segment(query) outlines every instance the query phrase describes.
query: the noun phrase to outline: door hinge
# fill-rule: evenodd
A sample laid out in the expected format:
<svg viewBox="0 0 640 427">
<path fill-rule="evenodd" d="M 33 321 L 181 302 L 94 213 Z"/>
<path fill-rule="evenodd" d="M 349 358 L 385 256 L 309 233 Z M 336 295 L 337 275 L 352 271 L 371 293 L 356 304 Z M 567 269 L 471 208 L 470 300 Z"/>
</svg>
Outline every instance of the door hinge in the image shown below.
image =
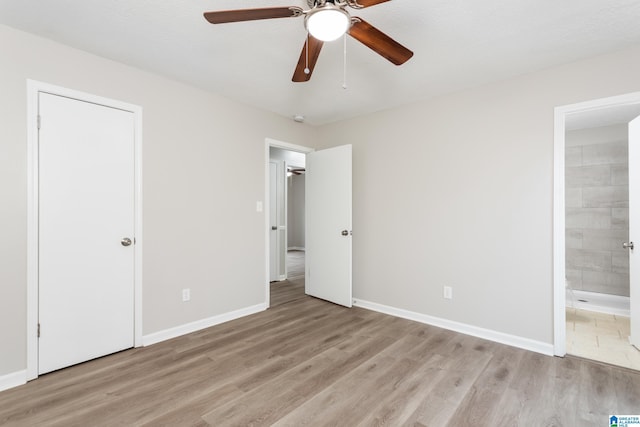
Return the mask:
<svg viewBox="0 0 640 427">
<path fill-rule="evenodd" d="M 41 327 L 40 323 L 38 323 L 37 328 L 37 337 L 40 338 L 41 331 Z"/>
<path fill-rule="evenodd" d="M 39 114 L 37 117 L 37 127 L 39 131 L 41 127 L 41 117 Z"/>
</svg>

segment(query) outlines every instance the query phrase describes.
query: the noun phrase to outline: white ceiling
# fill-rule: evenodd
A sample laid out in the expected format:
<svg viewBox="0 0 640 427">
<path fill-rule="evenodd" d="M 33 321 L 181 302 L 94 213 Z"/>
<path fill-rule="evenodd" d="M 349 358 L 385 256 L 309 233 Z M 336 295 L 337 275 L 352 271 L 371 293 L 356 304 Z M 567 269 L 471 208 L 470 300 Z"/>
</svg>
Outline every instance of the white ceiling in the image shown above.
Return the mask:
<svg viewBox="0 0 640 427">
<path fill-rule="evenodd" d="M 414 57 L 404 65 L 396 67 L 350 37 L 347 41 L 347 90 L 343 89 L 343 41 L 325 44 L 310 82 L 293 84 L 291 78 L 305 39 L 302 17 L 215 25 L 207 23 L 202 16 L 203 11 L 278 6 L 298 6 L 308 8 L 305 0 L 0 0 L 0 23 L 49 38 L 71 46 L 179 80 L 245 103 L 289 117 L 304 115 L 307 123 L 322 124 L 369 113 L 620 49 L 640 44 L 640 0 L 394 0 L 358 11 L 352 10 L 352 15 L 361 17 L 415 52 Z"/>
</svg>

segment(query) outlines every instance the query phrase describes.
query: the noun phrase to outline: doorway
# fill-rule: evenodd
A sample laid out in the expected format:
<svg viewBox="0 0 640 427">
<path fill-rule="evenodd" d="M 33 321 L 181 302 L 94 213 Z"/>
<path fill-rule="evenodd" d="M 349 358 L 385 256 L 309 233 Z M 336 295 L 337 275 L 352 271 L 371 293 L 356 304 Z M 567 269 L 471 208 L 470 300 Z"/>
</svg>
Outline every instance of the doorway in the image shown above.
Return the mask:
<svg viewBox="0 0 640 427">
<path fill-rule="evenodd" d="M 301 153 L 297 153 L 299 155 L 297 160 L 288 162 L 285 169 L 286 173 L 285 181 L 286 195 L 286 223 L 287 227 L 286 250 L 286 275 L 288 280 L 293 280 L 304 279 L 305 271 L 305 254 L 306 250 L 305 227 L 306 214 L 305 210 L 306 172 L 306 161 L 305 156 Z"/>
<path fill-rule="evenodd" d="M 283 148 L 295 153 L 304 153 L 306 165 L 305 186 L 305 294 L 347 307 L 352 307 L 352 146 L 349 144 L 316 151 L 308 148 L 279 142 L 267 139 L 265 143 L 265 199 L 269 209 L 270 193 L 270 164 L 269 159 L 271 147 Z M 265 215 L 266 249 L 265 265 L 266 291 L 265 299 L 267 307 L 270 306 L 270 237 L 273 227 L 270 222 L 270 215 Z M 262 202 L 258 202 L 258 211 L 262 211 Z"/>
<path fill-rule="evenodd" d="M 283 304 L 304 296 L 305 272 L 305 156 L 314 149 L 273 140 L 267 138 L 265 155 L 268 161 L 266 200 L 267 244 L 267 285 L 266 294 L 268 306 Z"/>
<path fill-rule="evenodd" d="M 28 199 L 27 380 L 35 379 L 38 375 L 141 344 L 141 261 L 142 249 L 140 201 L 141 109 L 136 106 L 30 80 L 28 86 Z"/>
<path fill-rule="evenodd" d="M 629 344 L 630 325 L 634 310 L 629 310 L 633 289 L 639 286 L 637 277 L 629 274 L 629 261 L 634 254 L 626 248 L 630 239 L 629 223 L 640 214 L 629 209 L 629 181 L 627 169 L 631 169 L 628 154 L 628 123 L 640 114 L 640 93 L 555 108 L 554 244 L 554 353 L 559 356 L 570 354 L 640 370 L 640 352 Z"/>
</svg>

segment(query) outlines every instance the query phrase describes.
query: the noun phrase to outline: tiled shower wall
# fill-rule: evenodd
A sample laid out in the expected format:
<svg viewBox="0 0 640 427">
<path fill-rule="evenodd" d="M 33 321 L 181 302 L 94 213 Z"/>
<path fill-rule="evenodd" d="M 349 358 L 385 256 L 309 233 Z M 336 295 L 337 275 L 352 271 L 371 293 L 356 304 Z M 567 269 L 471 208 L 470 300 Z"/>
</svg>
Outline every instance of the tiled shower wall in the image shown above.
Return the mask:
<svg viewBox="0 0 640 427">
<path fill-rule="evenodd" d="M 568 131 L 566 135 L 565 168 L 566 210 L 566 276 L 569 284 L 573 289 L 625 296 L 629 296 L 629 260 L 627 250 L 622 248 L 622 243 L 627 241 L 629 232 L 628 227 L 629 210 L 628 195 L 628 148 L 627 125 L 617 125 L 605 127 Z"/>
</svg>

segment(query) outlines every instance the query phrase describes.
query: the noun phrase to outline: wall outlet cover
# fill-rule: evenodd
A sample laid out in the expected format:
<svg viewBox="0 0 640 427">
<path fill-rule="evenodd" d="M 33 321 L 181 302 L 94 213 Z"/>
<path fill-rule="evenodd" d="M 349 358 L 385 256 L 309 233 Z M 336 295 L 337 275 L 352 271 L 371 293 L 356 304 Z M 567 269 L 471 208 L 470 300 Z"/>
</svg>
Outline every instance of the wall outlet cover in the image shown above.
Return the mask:
<svg viewBox="0 0 640 427">
<path fill-rule="evenodd" d="M 446 299 L 452 299 L 452 287 L 448 286 L 444 286 L 443 289 L 443 297 Z"/>
</svg>

